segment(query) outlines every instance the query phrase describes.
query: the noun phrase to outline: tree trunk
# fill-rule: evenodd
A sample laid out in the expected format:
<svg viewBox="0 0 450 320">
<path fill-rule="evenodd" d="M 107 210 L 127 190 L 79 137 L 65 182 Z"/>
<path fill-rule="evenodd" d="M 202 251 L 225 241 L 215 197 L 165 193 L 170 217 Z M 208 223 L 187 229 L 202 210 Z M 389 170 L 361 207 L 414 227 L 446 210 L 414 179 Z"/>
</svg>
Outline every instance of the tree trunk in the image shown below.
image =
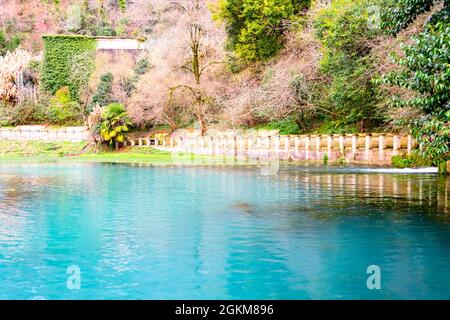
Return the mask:
<svg viewBox="0 0 450 320">
<path fill-rule="evenodd" d="M 201 132 L 201 136 L 204 136 L 206 133 L 207 128 L 206 127 L 206 122 L 204 118 L 200 115 L 197 115 L 198 120 L 200 125 Z"/>
</svg>

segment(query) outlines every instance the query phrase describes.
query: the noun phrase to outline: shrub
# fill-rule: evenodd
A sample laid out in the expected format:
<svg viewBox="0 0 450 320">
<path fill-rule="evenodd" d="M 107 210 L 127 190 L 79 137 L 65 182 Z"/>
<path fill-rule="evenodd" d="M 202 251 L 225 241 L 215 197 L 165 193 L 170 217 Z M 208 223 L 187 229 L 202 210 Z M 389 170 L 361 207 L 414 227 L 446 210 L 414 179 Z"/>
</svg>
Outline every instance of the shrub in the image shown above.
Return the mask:
<svg viewBox="0 0 450 320">
<path fill-rule="evenodd" d="M 141 76 L 145 74 L 146 72 L 150 70 L 151 66 L 151 65 L 147 57 L 141 57 L 136 63 L 134 67 L 134 75 L 131 77 L 122 82 L 121 86 L 124 91 L 129 98 L 136 89 L 136 86 Z"/>
<path fill-rule="evenodd" d="M 137 76 L 143 75 L 144 74 L 150 69 L 151 65 L 149 61 L 146 57 L 142 57 L 137 61 L 135 66 L 134 71 Z"/>
<path fill-rule="evenodd" d="M 32 55 L 27 51 L 18 48 L 12 52 L 8 52 L 5 56 L 0 56 L 0 101 L 14 102 L 18 100 L 18 85 L 16 77 L 19 72 L 25 69 L 32 59 Z"/>
<path fill-rule="evenodd" d="M 110 103 L 112 102 L 112 94 L 113 76 L 111 72 L 107 72 L 109 73 L 103 74 L 100 78 L 100 82 L 97 88 L 95 95 L 94 95 L 92 100 L 93 104 L 97 104 L 97 103 L 101 106 L 105 106 Z"/>
<path fill-rule="evenodd" d="M 434 0 L 387 0 L 384 4 L 381 18 L 382 22 L 381 26 L 387 34 L 395 35 L 400 31 L 406 27 L 420 14 L 427 11 L 432 7 Z"/>
<path fill-rule="evenodd" d="M 106 21 L 102 21 L 96 26 L 93 32 L 95 36 L 116 36 L 116 32 L 113 28 L 110 23 Z"/>
<path fill-rule="evenodd" d="M 442 115 L 435 116 L 429 115 L 423 116 L 412 123 L 412 133 L 416 138 L 420 146 L 420 155 L 431 161 L 433 165 L 439 166 L 441 165 L 450 159 L 450 109 Z"/>
<path fill-rule="evenodd" d="M 102 115 L 102 121 L 100 127 L 100 134 L 103 141 L 109 143 L 110 146 L 113 146 L 117 143 L 121 144 L 125 141 L 126 137 L 125 135 L 131 125 L 131 123 L 128 118 L 126 111 L 123 105 L 118 103 L 110 103 L 105 109 Z"/>
<path fill-rule="evenodd" d="M 306 9 L 310 7 L 312 0 L 292 0 L 292 4 L 294 12 L 294 14 L 296 14 L 300 13 Z"/>
<path fill-rule="evenodd" d="M 0 126 L 12 126 L 30 124 L 36 124 L 43 123 L 47 120 L 46 107 L 43 103 L 39 102 L 35 102 L 28 100 L 22 102 L 13 106 L 10 105 L 0 104 Z"/>
<path fill-rule="evenodd" d="M 276 121 L 273 121 L 267 124 L 266 128 L 272 130 L 279 130 L 279 133 L 283 135 L 292 135 L 299 134 L 300 132 L 300 128 L 298 124 L 290 117 L 288 117 L 288 118 Z"/>
<path fill-rule="evenodd" d="M 0 29 L 0 56 L 1 56 L 5 55 L 8 51 L 11 52 L 15 50 L 15 49 L 19 47 L 21 40 L 19 35 L 14 35 L 11 39 L 7 39 L 5 34 L 2 29 L 1 31 Z"/>
<path fill-rule="evenodd" d="M 127 18 L 121 18 L 116 25 L 116 27 L 115 32 L 117 36 L 122 36 L 126 34 L 127 29 L 129 22 Z"/>
<path fill-rule="evenodd" d="M 324 165 L 328 165 L 329 159 L 328 155 L 329 154 L 325 153 L 322 158 L 322 162 Z"/>
<path fill-rule="evenodd" d="M 424 167 L 431 166 L 432 164 L 429 160 L 423 157 L 418 153 L 412 153 L 414 154 L 406 155 L 397 155 L 392 157 L 391 159 L 391 163 L 393 167 L 398 168 L 409 168 Z"/>
<path fill-rule="evenodd" d="M 69 88 L 66 86 L 56 91 L 55 95 L 50 100 L 50 104 L 48 108 L 48 118 L 51 123 L 59 125 L 76 125 L 81 124 L 82 120 L 82 109 L 78 102 L 72 100 L 71 97 Z"/>
</svg>

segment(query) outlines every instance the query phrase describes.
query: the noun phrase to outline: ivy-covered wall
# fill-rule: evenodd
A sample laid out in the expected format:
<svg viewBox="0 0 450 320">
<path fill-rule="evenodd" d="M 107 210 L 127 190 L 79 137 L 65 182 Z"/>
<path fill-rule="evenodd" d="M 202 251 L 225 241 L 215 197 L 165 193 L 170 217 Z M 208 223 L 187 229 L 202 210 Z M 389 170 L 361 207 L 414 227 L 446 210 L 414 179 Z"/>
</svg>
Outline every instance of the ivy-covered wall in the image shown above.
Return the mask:
<svg viewBox="0 0 450 320">
<path fill-rule="evenodd" d="M 41 75 L 41 81 L 43 89 L 49 93 L 54 94 L 59 89 L 65 86 L 69 87 L 72 100 L 78 100 L 81 88 L 86 85 L 95 66 L 95 58 L 96 40 L 91 37 L 79 35 L 47 35 L 43 37 L 44 41 L 44 56 Z"/>
</svg>

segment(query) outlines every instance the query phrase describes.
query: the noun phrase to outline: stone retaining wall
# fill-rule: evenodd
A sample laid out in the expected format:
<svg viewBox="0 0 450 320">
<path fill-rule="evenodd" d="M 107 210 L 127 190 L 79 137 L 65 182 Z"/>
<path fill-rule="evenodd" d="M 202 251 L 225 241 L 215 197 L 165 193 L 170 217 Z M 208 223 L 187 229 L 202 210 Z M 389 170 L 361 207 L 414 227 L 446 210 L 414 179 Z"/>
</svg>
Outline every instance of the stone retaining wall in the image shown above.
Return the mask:
<svg viewBox="0 0 450 320">
<path fill-rule="evenodd" d="M 392 156 L 403 154 L 410 154 L 412 149 L 416 147 L 416 143 L 410 135 L 380 134 L 346 134 L 344 135 L 310 135 L 253 137 L 216 137 L 212 136 L 202 137 L 167 137 L 153 144 L 161 145 L 161 149 L 176 152 L 185 152 L 203 155 L 220 155 L 244 158 L 263 158 L 267 159 L 276 158 L 288 160 L 321 161 L 327 157 L 329 161 L 345 160 L 346 162 L 390 165 Z"/>
<path fill-rule="evenodd" d="M 382 165 L 390 165 L 392 156 L 403 154 L 409 154 L 418 145 L 410 135 L 382 134 L 363 134 L 307 135 L 285 136 L 276 135 L 268 136 L 257 134 L 253 136 L 207 136 L 203 137 L 174 135 L 165 137 L 161 139 L 147 137 L 143 138 L 128 139 L 125 145 L 154 147 L 172 152 L 179 152 L 203 155 L 214 155 L 258 159 L 276 159 L 310 161 L 323 161 L 325 157 L 331 162 L 343 160 L 349 163 L 360 163 Z M 89 134 L 85 127 L 72 127 L 54 128 L 43 126 L 22 126 L 13 128 L 0 128 L 0 140 L 37 141 L 69 141 L 76 142 L 88 140 Z"/>
<path fill-rule="evenodd" d="M 6 128 L 0 128 L 0 140 L 32 141 L 42 141 L 47 142 L 62 141 L 79 142 L 88 140 L 88 130 L 84 127 L 69 127 L 55 128 L 44 126 L 18 126 L 20 127 Z"/>
</svg>

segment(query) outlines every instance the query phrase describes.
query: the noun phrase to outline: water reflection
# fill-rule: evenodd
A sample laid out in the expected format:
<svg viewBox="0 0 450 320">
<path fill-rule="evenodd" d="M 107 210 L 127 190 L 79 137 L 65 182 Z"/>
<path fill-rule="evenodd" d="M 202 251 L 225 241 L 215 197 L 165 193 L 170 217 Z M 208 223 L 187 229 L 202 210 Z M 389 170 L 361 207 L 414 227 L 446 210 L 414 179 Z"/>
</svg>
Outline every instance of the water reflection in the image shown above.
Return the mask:
<svg viewBox="0 0 450 320">
<path fill-rule="evenodd" d="M 33 199 L 37 202 L 40 197 L 44 197 L 45 192 L 49 185 L 53 185 L 57 184 L 58 179 L 54 177 L 41 176 L 35 177 L 28 177 L 9 174 L 0 174 L 0 240 L 7 240 L 9 241 L 22 239 L 24 235 L 23 230 L 28 220 L 29 215 L 27 206 L 32 205 L 28 202 Z"/>
<path fill-rule="evenodd" d="M 314 193 L 316 197 L 305 197 L 305 207 L 317 201 L 326 207 L 328 202 L 346 205 L 381 207 L 394 207 L 398 208 L 419 207 L 432 211 L 437 214 L 449 214 L 449 206 L 450 177 L 440 176 L 432 174 L 407 174 L 345 173 L 302 172 L 302 170 L 289 168 L 281 172 L 279 177 L 291 183 L 291 187 L 304 189 Z M 439 218 L 448 219 L 448 215 L 444 215 Z"/>
<path fill-rule="evenodd" d="M 282 298 L 414 298 L 450 297 L 450 291 L 438 283 L 450 283 L 448 272 L 450 237 L 448 225 L 448 194 L 449 180 L 433 175 L 402 175 L 348 172 L 318 167 L 281 166 L 276 170 L 261 170 L 252 166 L 171 166 L 160 168 L 141 165 L 86 164 L 78 166 L 44 165 L 31 168 L 18 166 L 0 167 L 0 287 L 4 289 L 0 298 L 156 298 L 160 299 L 211 298 L 273 299 Z M 367 264 L 381 264 L 385 276 L 383 292 L 369 292 L 365 286 Z M 75 292 L 62 289 L 66 279 L 66 267 L 72 264 L 79 265 L 83 273 L 83 290 Z"/>
</svg>

